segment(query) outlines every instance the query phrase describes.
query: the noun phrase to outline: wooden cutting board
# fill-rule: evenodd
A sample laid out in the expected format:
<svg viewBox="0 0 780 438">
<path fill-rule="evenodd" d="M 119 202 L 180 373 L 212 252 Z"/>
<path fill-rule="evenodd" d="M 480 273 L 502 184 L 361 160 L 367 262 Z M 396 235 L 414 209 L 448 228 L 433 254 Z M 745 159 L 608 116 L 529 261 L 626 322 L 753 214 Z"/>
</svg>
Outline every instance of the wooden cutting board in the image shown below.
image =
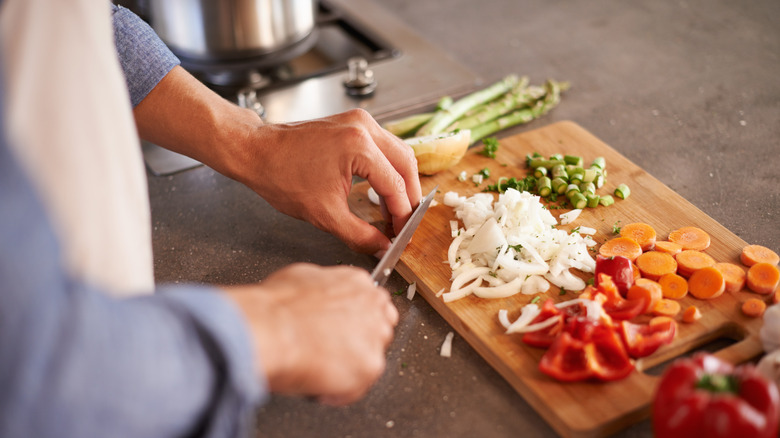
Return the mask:
<svg viewBox="0 0 780 438">
<path fill-rule="evenodd" d="M 396 268 L 407 282 L 417 282 L 417 290 L 459 334 L 517 390 L 560 435 L 568 437 L 607 436 L 650 415 L 650 405 L 658 378 L 643 371 L 720 339 L 733 340 L 716 354 L 734 364 L 753 359 L 762 352 L 758 334 L 763 321 L 743 316 L 739 307 L 746 298 L 758 296 L 746 290 L 705 302 L 688 296 L 681 300 L 682 308 L 695 303 L 701 310 L 704 318 L 693 324 L 679 322 L 676 340 L 649 357 L 637 361 L 637 370 L 625 379 L 614 382 L 561 383 L 546 376 L 537 369 L 543 350 L 523 345 L 518 335 L 506 335 L 497 318 L 499 309 L 509 309 L 510 320 L 516 318 L 520 308 L 531 300 L 533 296 L 517 295 L 506 299 L 488 300 L 472 296 L 447 304 L 435 294 L 443 289 L 449 290 L 451 270 L 445 262 L 451 239 L 449 222 L 455 218 L 452 208 L 441 204 L 444 192 L 453 191 L 469 196 L 496 182 L 499 177 L 525 177 L 525 154 L 538 152 L 545 156 L 557 153 L 583 156 L 587 166 L 597 156 L 605 156 L 609 180 L 597 193 L 610 195 L 618 184 L 625 183 L 631 187 L 631 196 L 625 200 L 617 199 L 613 206 L 585 209 L 573 224 L 561 227 L 567 230 L 580 225 L 597 229 L 596 240 L 600 243 L 614 236 L 612 229 L 615 223 L 647 222 L 657 230 L 659 240 L 666 240 L 669 232 L 683 226 L 697 226 L 708 232 L 713 240 L 706 252 L 718 261 L 740 264 L 739 255 L 745 242 L 619 153 L 573 122 L 561 122 L 501 140 L 495 160 L 480 155 L 481 145 L 470 149 L 460 163 L 451 170 L 421 180 L 423 194 L 439 184 L 438 204 L 429 209 Z M 379 208 L 368 201 L 366 182 L 355 185 L 350 198 L 351 209 L 359 216 L 375 224 L 382 222 Z M 487 166 L 491 172 L 491 178 L 477 188 L 472 181 L 459 182 L 456 175 L 464 170 L 470 176 Z M 574 291 L 563 295 L 554 287 L 546 295 L 558 301 L 576 298 Z M 567 210 L 551 210 L 556 217 Z"/>
</svg>

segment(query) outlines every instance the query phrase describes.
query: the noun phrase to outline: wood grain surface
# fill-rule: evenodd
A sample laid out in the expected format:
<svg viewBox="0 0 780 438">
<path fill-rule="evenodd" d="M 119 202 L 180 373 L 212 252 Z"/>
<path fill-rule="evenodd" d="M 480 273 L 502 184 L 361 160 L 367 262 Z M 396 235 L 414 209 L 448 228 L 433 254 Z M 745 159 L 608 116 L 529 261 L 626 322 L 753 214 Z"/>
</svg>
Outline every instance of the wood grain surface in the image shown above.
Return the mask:
<svg viewBox="0 0 780 438">
<path fill-rule="evenodd" d="M 561 383 L 546 376 L 538 370 L 538 362 L 545 351 L 522 344 L 519 335 L 506 335 L 497 318 L 499 309 L 508 309 L 510 319 L 516 318 L 520 308 L 531 300 L 534 296 L 518 295 L 504 299 L 488 300 L 472 296 L 450 303 L 444 303 L 436 294 L 443 289 L 449 290 L 451 270 L 446 263 L 447 250 L 451 242 L 449 221 L 455 219 L 453 210 L 441 203 L 444 193 L 451 190 L 468 197 L 503 177 L 525 177 L 525 155 L 536 151 L 546 156 L 557 153 L 583 156 L 587 166 L 598 155 L 606 158 L 609 180 L 597 193 L 610 195 L 618 184 L 627 183 L 632 191 L 627 200 L 617 199 L 613 206 L 585 209 L 573 224 L 561 227 L 567 230 L 580 225 L 595 228 L 598 232 L 593 236 L 600 244 L 614 236 L 612 229 L 615 223 L 646 222 L 654 227 L 660 240 L 665 240 L 671 230 L 684 226 L 698 226 L 712 236 L 711 246 L 705 251 L 717 261 L 740 264 L 739 255 L 745 242 L 619 153 L 573 122 L 559 122 L 502 140 L 495 160 L 478 154 L 481 145 L 470 149 L 462 161 L 451 170 L 421 180 L 424 194 L 439 184 L 438 204 L 430 208 L 395 269 L 408 281 L 417 283 L 417 292 L 487 361 L 533 406 L 560 435 L 568 437 L 607 436 L 648 416 L 657 377 L 643 371 L 718 340 L 729 339 L 728 346 L 717 351 L 717 355 L 735 364 L 753 359 L 762 352 L 758 335 L 762 320 L 748 318 L 741 314 L 740 305 L 746 299 L 757 295 L 746 290 L 707 301 L 687 296 L 681 300 L 682 308 L 693 303 L 701 309 L 704 318 L 693 324 L 682 323 L 678 314 L 678 334 L 673 343 L 662 348 L 649 357 L 636 361 L 637 370 L 627 378 L 616 382 Z M 353 187 L 349 202 L 354 214 L 380 226 L 381 218 L 379 208 L 367 200 L 368 183 L 362 182 Z M 465 170 L 469 176 L 486 167 L 491 170 L 491 177 L 477 188 L 471 181 L 459 182 L 456 175 Z M 558 301 L 576 298 L 575 291 L 561 295 L 554 285 L 546 295 Z M 567 210 L 551 210 L 556 217 Z"/>
</svg>

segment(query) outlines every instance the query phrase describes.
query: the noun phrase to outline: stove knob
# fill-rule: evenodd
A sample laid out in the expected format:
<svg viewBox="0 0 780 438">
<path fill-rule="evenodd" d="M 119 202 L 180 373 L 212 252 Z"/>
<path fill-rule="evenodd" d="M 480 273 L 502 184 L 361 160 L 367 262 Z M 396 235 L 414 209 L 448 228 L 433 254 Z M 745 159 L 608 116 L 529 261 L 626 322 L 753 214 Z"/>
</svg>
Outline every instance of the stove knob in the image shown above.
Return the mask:
<svg viewBox="0 0 780 438">
<path fill-rule="evenodd" d="M 246 88 L 238 91 L 238 102 L 239 106 L 253 110 L 261 119 L 265 117 L 265 109 L 258 99 L 257 94 L 255 90 L 250 88 Z"/>
<path fill-rule="evenodd" d="M 375 91 L 377 83 L 373 75 L 373 71 L 368 68 L 368 62 L 363 57 L 352 57 L 347 61 L 348 71 L 348 78 L 344 82 L 347 94 L 351 96 L 362 97 L 370 95 Z"/>
</svg>

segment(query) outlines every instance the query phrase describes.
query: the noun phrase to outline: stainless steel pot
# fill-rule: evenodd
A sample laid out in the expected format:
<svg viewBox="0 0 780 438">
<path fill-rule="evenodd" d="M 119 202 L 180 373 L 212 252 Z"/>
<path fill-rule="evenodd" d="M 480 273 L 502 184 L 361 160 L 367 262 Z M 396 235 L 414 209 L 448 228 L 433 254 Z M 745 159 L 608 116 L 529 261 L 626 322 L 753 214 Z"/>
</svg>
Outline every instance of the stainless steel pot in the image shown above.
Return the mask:
<svg viewBox="0 0 780 438">
<path fill-rule="evenodd" d="M 229 62 L 261 57 L 271 57 L 276 53 L 282 52 L 310 37 L 315 29 L 315 0 L 150 0 L 149 15 L 152 26 L 164 42 L 179 56 L 195 62 Z"/>
</svg>

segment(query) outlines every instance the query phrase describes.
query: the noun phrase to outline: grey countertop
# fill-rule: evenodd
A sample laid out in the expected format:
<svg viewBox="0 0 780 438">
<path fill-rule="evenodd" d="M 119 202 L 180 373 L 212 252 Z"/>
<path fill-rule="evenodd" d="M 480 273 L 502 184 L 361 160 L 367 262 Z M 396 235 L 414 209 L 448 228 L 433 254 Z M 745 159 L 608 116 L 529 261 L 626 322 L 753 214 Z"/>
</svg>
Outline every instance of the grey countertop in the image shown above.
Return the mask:
<svg viewBox="0 0 780 438">
<path fill-rule="evenodd" d="M 528 75 L 535 84 L 549 77 L 573 82 L 559 107 L 542 119 L 501 133 L 503 137 L 561 120 L 575 121 L 690 201 L 741 238 L 780 251 L 780 25 L 780 3 L 775 0 L 742 1 L 716 0 L 635 1 L 593 0 L 587 2 L 472 0 L 377 0 L 419 33 L 489 82 L 511 73 Z M 393 295 L 402 318 L 390 349 L 386 373 L 363 401 L 343 408 L 324 407 L 306 399 L 274 396 L 257 412 L 258 437 L 467 437 L 555 437 L 555 431 L 461 338 L 455 335 L 452 358 L 441 358 L 438 349 L 451 328 L 419 295 L 409 302 L 404 295 Z M 159 282 L 192 282 L 230 284 L 257 281 L 288 263 L 305 261 L 323 265 L 350 264 L 372 269 L 375 259 L 351 252 L 335 238 L 277 212 L 248 189 L 204 167 L 167 177 L 150 177 L 156 276 Z M 622 437 L 652 436 L 647 420 L 618 433 Z M 395 272 L 387 286 L 392 291 L 405 290 L 407 283 Z"/>
</svg>

